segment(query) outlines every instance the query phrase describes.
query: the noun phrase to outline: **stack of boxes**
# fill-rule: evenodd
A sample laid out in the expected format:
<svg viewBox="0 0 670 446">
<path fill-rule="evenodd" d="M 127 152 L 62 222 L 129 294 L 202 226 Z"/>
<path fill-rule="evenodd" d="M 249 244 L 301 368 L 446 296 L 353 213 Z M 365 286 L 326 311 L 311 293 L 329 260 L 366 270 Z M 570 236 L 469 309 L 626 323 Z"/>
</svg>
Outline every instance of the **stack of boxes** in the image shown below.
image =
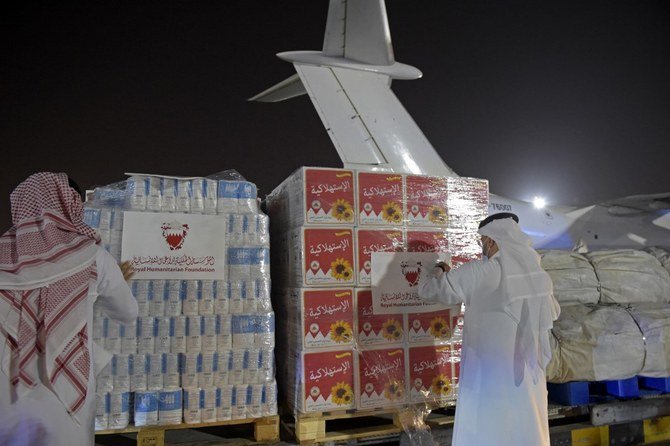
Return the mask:
<svg viewBox="0 0 670 446">
<path fill-rule="evenodd" d="M 226 274 L 218 280 L 150 279 L 131 280 L 130 285 L 139 307 L 139 316 L 136 323 L 124 325 L 115 323 L 96 308 L 93 323 L 93 340 L 114 357 L 97 378 L 97 400 L 96 430 L 124 428 L 131 421 L 137 426 L 147 425 L 212 422 L 269 416 L 277 413 L 274 361 L 275 321 L 270 299 L 269 244 L 269 218 L 259 211 L 255 184 L 244 181 L 215 180 L 202 178 L 183 179 L 154 176 L 133 176 L 128 181 L 96 189 L 94 197 L 85 210 L 85 221 L 99 231 L 107 249 L 120 261 L 124 215 L 126 211 L 195 214 L 209 214 L 221 219 L 226 233 L 206 235 L 213 239 L 225 237 L 226 255 Z M 179 230 L 168 225 L 163 229 L 166 242 L 175 247 L 180 243 Z M 172 214 L 169 221 L 175 221 L 178 215 Z"/>
<path fill-rule="evenodd" d="M 291 410 L 300 413 L 338 410 L 388 408 L 426 400 L 443 402 L 456 399 L 458 385 L 462 315 L 460 305 L 439 312 L 412 314 L 374 314 L 372 310 L 371 257 L 372 252 L 434 252 L 451 259 L 455 267 L 479 256 L 477 225 L 488 213 L 488 182 L 467 178 L 438 178 L 397 174 L 303 167 L 292 174 L 267 197 L 267 209 L 271 219 L 272 249 L 273 298 L 281 321 L 278 350 L 285 360 L 278 370 L 281 386 L 280 392 Z"/>
</svg>

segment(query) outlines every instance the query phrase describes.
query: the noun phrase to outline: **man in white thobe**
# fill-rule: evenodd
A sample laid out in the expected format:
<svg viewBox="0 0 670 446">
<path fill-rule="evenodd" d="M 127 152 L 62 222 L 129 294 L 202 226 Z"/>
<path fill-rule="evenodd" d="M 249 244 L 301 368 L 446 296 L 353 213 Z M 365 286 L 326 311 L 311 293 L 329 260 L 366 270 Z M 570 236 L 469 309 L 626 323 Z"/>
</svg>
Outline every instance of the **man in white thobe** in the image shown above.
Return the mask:
<svg viewBox="0 0 670 446">
<path fill-rule="evenodd" d="M 545 368 L 550 358 L 549 331 L 561 310 L 554 298 L 551 278 L 541 269 L 539 256 L 531 247 L 531 240 L 519 229 L 517 216 L 509 213 L 494 214 L 480 223 L 479 233 L 482 237 L 483 260 L 474 260 L 453 270 L 443 263 L 437 264 L 431 278 L 421 285 L 420 292 L 422 298 L 450 305 L 461 302 L 465 303 L 464 331 L 462 348 L 461 373 L 452 444 L 456 446 L 477 445 L 549 446 L 549 438 Z"/>
</svg>

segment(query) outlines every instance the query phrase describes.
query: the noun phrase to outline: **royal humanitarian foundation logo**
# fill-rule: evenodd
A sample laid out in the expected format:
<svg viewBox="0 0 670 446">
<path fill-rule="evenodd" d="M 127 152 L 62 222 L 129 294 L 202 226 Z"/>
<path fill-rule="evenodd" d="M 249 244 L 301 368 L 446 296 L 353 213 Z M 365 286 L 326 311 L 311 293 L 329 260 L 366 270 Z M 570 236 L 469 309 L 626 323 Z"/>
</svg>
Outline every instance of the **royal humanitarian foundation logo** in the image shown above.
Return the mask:
<svg viewBox="0 0 670 446">
<path fill-rule="evenodd" d="M 183 224 L 175 220 L 169 223 L 163 223 L 161 227 L 162 231 L 162 235 L 166 242 L 170 250 L 177 250 L 181 249 L 183 245 L 189 230 L 188 224 Z"/>
<path fill-rule="evenodd" d="M 418 285 L 420 280 L 422 268 L 422 263 L 419 261 L 414 262 L 402 261 L 400 264 L 401 271 L 403 275 L 411 288 Z"/>
</svg>

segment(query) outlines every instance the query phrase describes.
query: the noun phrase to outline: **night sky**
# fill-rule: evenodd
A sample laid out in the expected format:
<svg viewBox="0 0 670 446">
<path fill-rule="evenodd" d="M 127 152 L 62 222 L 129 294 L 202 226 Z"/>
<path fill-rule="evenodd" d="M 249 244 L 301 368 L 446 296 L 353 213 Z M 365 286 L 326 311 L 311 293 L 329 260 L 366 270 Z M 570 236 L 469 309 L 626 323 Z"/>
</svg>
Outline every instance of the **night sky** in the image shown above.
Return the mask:
<svg viewBox="0 0 670 446">
<path fill-rule="evenodd" d="M 321 49 L 328 4 L 327 0 L 237 1 L 178 1 L 155 2 L 15 2 L 0 14 L 1 51 L 0 68 L 0 141 L 3 157 L 0 181 L 1 231 L 10 226 L 8 193 L 23 179 L 37 170 L 66 171 L 85 188 L 123 180 L 125 172 L 202 176 L 232 168 L 257 185 L 263 197 L 300 165 L 341 167 L 340 160 L 307 96 L 276 104 L 250 103 L 246 99 L 295 73 L 291 65 L 274 57 L 280 51 Z M 535 1 L 523 2 L 467 0 L 430 2 L 387 0 L 387 8 L 396 60 L 418 67 L 425 77 L 414 81 L 394 81 L 394 91 L 443 158 L 460 175 L 488 178 L 493 192 L 520 200 L 543 194 L 550 204 L 583 204 L 632 194 L 670 192 L 670 1 Z"/>
</svg>

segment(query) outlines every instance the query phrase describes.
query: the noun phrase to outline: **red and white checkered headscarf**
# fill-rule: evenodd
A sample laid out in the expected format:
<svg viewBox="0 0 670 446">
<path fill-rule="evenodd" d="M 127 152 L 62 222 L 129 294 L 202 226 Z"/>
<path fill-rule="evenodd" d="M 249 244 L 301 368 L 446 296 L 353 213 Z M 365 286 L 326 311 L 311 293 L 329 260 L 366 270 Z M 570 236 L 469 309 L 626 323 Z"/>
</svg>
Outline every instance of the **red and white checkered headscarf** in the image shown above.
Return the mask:
<svg viewBox="0 0 670 446">
<path fill-rule="evenodd" d="M 88 346 L 86 297 L 97 276 L 95 258 L 100 238 L 96 231 L 83 223 L 83 209 L 80 195 L 69 186 L 67 174 L 62 173 L 38 173 L 31 176 L 17 187 L 10 196 L 13 227 L 0 237 L 0 331 L 5 337 L 10 355 L 5 354 L 1 359 L 2 369 L 9 377 L 17 398 L 37 385 L 41 374 L 49 380 L 42 383 L 56 394 L 74 419 L 86 397 L 90 367 L 90 356 Z M 42 354 L 45 360 L 37 361 Z"/>
</svg>

